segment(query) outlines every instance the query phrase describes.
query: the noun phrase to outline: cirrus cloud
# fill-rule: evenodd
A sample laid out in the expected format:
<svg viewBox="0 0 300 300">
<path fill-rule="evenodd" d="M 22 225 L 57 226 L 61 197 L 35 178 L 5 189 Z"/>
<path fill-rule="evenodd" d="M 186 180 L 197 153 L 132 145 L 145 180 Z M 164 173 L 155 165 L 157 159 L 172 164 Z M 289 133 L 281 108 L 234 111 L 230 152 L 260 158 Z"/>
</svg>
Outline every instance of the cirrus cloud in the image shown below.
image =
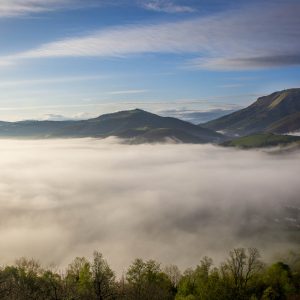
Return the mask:
<svg viewBox="0 0 300 300">
<path fill-rule="evenodd" d="M 72 37 L 44 44 L 34 49 L 0 58 L 0 65 L 27 59 L 70 57 L 124 57 L 149 53 L 158 53 L 188 54 L 196 57 L 186 64 L 190 67 L 197 68 L 223 70 L 233 70 L 277 67 L 299 65 L 300 33 L 300 21 L 299 17 L 300 9 L 300 4 L 290 0 L 284 2 L 264 3 L 260 6 L 248 6 L 235 10 L 185 21 L 166 23 L 142 25 L 131 25 L 104 29 L 84 36 Z"/>
<path fill-rule="evenodd" d="M 176 4 L 174 2 L 167 0 L 154 0 L 150 1 L 146 1 L 142 6 L 147 9 L 159 12 L 172 13 L 189 13 L 197 11 L 195 9 L 195 8 L 188 6 Z"/>
<path fill-rule="evenodd" d="M 1 0 L 0 5 L 0 17 L 10 17 L 29 14 L 32 13 L 38 13 L 60 9 L 64 7 L 73 6 L 78 4 L 77 0 L 73 1 L 67 0 Z"/>
</svg>

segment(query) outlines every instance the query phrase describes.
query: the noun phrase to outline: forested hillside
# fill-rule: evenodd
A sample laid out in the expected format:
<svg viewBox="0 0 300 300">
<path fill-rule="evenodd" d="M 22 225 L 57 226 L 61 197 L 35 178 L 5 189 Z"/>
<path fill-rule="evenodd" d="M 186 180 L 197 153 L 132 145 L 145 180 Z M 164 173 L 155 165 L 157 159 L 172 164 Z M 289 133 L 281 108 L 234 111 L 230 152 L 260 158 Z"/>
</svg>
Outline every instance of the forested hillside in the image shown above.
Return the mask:
<svg viewBox="0 0 300 300">
<path fill-rule="evenodd" d="M 2 267 L 0 273 L 0 299 L 23 300 L 33 299 L 58 300 L 68 299 L 89 300 L 123 299 L 134 300 L 203 300 L 261 299 L 265 300 L 270 299 L 300 299 L 300 253 L 290 253 L 276 262 L 269 264 L 263 262 L 257 249 L 253 248 L 248 249 L 238 248 L 230 252 L 227 259 L 217 267 L 213 265 L 212 259 L 205 257 L 199 261 L 198 266 L 186 270 L 182 273 L 176 265 L 171 265 L 163 267 L 157 262 L 152 260 L 146 261 L 137 258 L 119 280 L 100 252 L 95 252 L 91 261 L 84 257 L 76 257 L 64 271 L 42 268 L 38 262 L 23 258 L 16 261 L 15 265 Z"/>
</svg>

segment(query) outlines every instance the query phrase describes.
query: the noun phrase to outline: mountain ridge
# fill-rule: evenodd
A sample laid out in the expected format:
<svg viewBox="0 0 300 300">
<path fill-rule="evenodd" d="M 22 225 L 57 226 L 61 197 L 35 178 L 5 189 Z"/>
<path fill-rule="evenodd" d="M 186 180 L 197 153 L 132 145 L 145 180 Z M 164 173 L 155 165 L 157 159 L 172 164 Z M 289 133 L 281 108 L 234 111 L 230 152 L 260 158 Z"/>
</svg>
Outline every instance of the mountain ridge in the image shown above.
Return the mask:
<svg viewBox="0 0 300 300">
<path fill-rule="evenodd" d="M 259 98 L 253 103 L 247 107 L 222 117 L 200 125 L 196 125 L 186 121 L 172 117 L 164 117 L 140 109 L 126 110 L 101 115 L 97 117 L 85 120 L 46 120 L 42 121 L 32 120 L 13 122 L 6 122 L 0 121 L 0 138 L 81 138 L 85 137 L 104 138 L 112 136 L 120 138 L 131 144 L 146 143 L 174 142 L 179 143 L 211 143 L 225 145 L 224 142 L 228 141 L 228 145 L 240 145 L 246 141 L 248 145 L 264 145 L 271 146 L 277 143 L 285 143 L 294 139 L 278 134 L 300 131 L 300 89 L 290 89 L 273 93 Z M 239 137 L 246 137 L 246 139 L 234 140 Z M 218 133 L 217 131 L 225 132 L 225 134 Z M 278 136 L 272 136 L 268 134 L 275 134 Z"/>
<path fill-rule="evenodd" d="M 247 107 L 230 114 L 203 124 L 199 124 L 203 127 L 211 129 L 216 131 L 220 131 L 232 136 L 242 136 L 262 132 L 276 133 L 279 134 L 286 133 L 293 131 L 300 130 L 300 88 L 294 88 L 275 92 L 267 96 L 260 97 L 253 103 Z"/>
<path fill-rule="evenodd" d="M 152 113 L 139 109 L 134 109 L 101 115 L 95 118 L 86 120 L 54 121 L 39 121 L 31 120 L 15 122 L 0 122 L 0 137 L 15 138 L 21 137 L 24 138 L 65 138 L 88 137 L 105 138 L 110 136 L 114 136 L 129 140 L 134 143 L 151 142 L 162 142 L 168 138 L 178 142 L 189 143 L 218 143 L 224 139 L 223 135 L 217 133 L 210 129 L 200 127 L 185 121 L 170 117 L 162 117 Z"/>
</svg>

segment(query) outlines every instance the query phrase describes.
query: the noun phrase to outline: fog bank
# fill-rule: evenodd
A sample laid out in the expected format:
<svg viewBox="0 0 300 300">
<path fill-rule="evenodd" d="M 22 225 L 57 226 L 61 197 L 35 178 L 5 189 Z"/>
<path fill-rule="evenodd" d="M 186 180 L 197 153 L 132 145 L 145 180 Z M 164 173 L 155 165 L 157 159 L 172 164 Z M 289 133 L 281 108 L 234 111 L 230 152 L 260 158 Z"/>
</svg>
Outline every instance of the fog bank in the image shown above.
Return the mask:
<svg viewBox="0 0 300 300">
<path fill-rule="evenodd" d="M 0 140 L 0 264 L 10 263 L 20 256 L 34 257 L 45 264 L 53 263 L 64 267 L 76 256 L 91 256 L 93 250 L 100 250 L 119 274 L 137 257 L 157 259 L 165 264 L 174 263 L 183 268 L 196 264 L 203 255 L 211 256 L 217 262 L 223 259 L 229 249 L 240 246 L 254 246 L 259 248 L 266 257 L 284 250 L 300 246 L 300 202 L 299 165 L 300 153 L 273 155 L 257 151 L 241 151 L 209 145 L 140 145 L 134 146 L 118 144 L 116 140 L 77 139 L 71 140 L 16 141 Z"/>
</svg>

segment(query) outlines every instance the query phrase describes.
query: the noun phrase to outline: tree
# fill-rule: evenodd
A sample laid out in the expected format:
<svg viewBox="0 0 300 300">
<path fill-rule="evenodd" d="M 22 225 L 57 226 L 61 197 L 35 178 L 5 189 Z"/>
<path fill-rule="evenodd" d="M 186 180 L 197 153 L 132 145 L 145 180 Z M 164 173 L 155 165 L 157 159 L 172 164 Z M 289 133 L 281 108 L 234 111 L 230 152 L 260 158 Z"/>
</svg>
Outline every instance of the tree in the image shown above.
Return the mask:
<svg viewBox="0 0 300 300">
<path fill-rule="evenodd" d="M 221 270 L 223 276 L 232 286 L 234 299 L 244 299 L 247 293 L 247 289 L 250 281 L 255 278 L 255 276 L 261 272 L 263 268 L 263 264 L 260 259 L 260 254 L 256 248 L 249 248 L 247 251 L 243 248 L 238 248 L 230 251 L 229 256 L 225 264 L 222 265 Z"/>
<path fill-rule="evenodd" d="M 285 299 L 289 296 L 294 294 L 296 291 L 295 287 L 293 283 L 292 275 L 290 267 L 286 264 L 281 262 L 277 262 L 269 267 L 266 271 L 264 275 L 264 282 L 268 288 L 265 290 L 264 295 L 272 292 L 273 298 L 276 299 Z"/>
<path fill-rule="evenodd" d="M 178 267 L 179 266 L 173 265 L 169 265 L 164 268 L 164 272 L 167 276 L 171 282 L 175 291 L 177 291 L 177 288 L 179 283 L 182 276 L 180 271 Z"/>
<path fill-rule="evenodd" d="M 175 298 L 178 299 L 186 299 L 190 298 L 195 295 L 196 295 L 196 290 L 197 286 L 195 272 L 193 269 L 189 268 L 190 269 L 185 270 L 181 279 L 178 286 L 178 297 Z"/>
<path fill-rule="evenodd" d="M 101 253 L 100 253 L 96 251 L 95 250 L 94 255 L 92 267 L 92 275 L 96 297 L 97 300 L 102 300 L 111 299 L 115 298 L 116 294 L 116 288 L 115 277 L 114 273 L 110 268 L 108 264 L 104 259 Z"/>
<path fill-rule="evenodd" d="M 114 273 L 100 252 L 94 252 L 93 260 L 90 261 L 83 257 L 78 257 L 74 259 L 63 273 L 59 273 L 54 269 L 43 269 L 39 263 L 32 259 L 21 258 L 13 265 L 0 268 L 0 300 L 7 300 L 150 300 L 260 300 L 293 300 L 300 299 L 299 274 L 297 270 L 298 256 L 293 256 L 294 265 L 291 266 L 285 262 L 278 262 L 268 266 L 264 266 L 256 249 L 247 249 L 240 248 L 231 251 L 227 260 L 217 268 L 210 258 L 204 257 L 194 269 L 188 269 L 181 275 L 178 267 L 172 265 L 165 268 L 163 272 L 159 263 L 153 260 L 144 261 L 137 258 L 130 266 L 125 275 L 116 283 Z"/>
<path fill-rule="evenodd" d="M 133 263 L 129 268 L 126 277 L 128 284 L 129 282 L 132 297 L 137 300 L 142 299 L 142 297 L 144 293 L 143 289 L 145 288 L 145 264 L 142 259 L 136 259 Z"/>
<path fill-rule="evenodd" d="M 224 288 L 221 282 L 219 274 L 218 269 L 212 268 L 213 264 L 212 259 L 205 257 L 200 261 L 200 265 L 197 266 L 195 270 L 189 269 L 185 272 L 179 285 L 178 291 L 178 295 L 175 300 L 186 300 L 190 299 L 205 300 L 214 300 L 227 299 L 223 297 L 224 293 Z"/>
<path fill-rule="evenodd" d="M 160 264 L 152 260 L 145 262 L 140 259 L 136 259 L 133 263 L 129 268 L 126 277 L 127 281 L 129 285 L 129 295 L 127 295 L 130 300 L 166 300 L 174 298 L 172 288 L 172 284 L 170 280 L 166 274 L 161 271 Z"/>
<path fill-rule="evenodd" d="M 93 286 L 90 262 L 84 257 L 78 257 L 68 266 L 66 278 L 67 294 L 72 295 L 72 299 L 94 299 L 92 287 Z"/>
<path fill-rule="evenodd" d="M 41 294 L 44 295 L 42 299 L 57 300 L 62 299 L 64 296 L 63 286 L 61 276 L 49 270 L 46 270 L 42 275 L 40 279 L 41 290 Z"/>
</svg>

